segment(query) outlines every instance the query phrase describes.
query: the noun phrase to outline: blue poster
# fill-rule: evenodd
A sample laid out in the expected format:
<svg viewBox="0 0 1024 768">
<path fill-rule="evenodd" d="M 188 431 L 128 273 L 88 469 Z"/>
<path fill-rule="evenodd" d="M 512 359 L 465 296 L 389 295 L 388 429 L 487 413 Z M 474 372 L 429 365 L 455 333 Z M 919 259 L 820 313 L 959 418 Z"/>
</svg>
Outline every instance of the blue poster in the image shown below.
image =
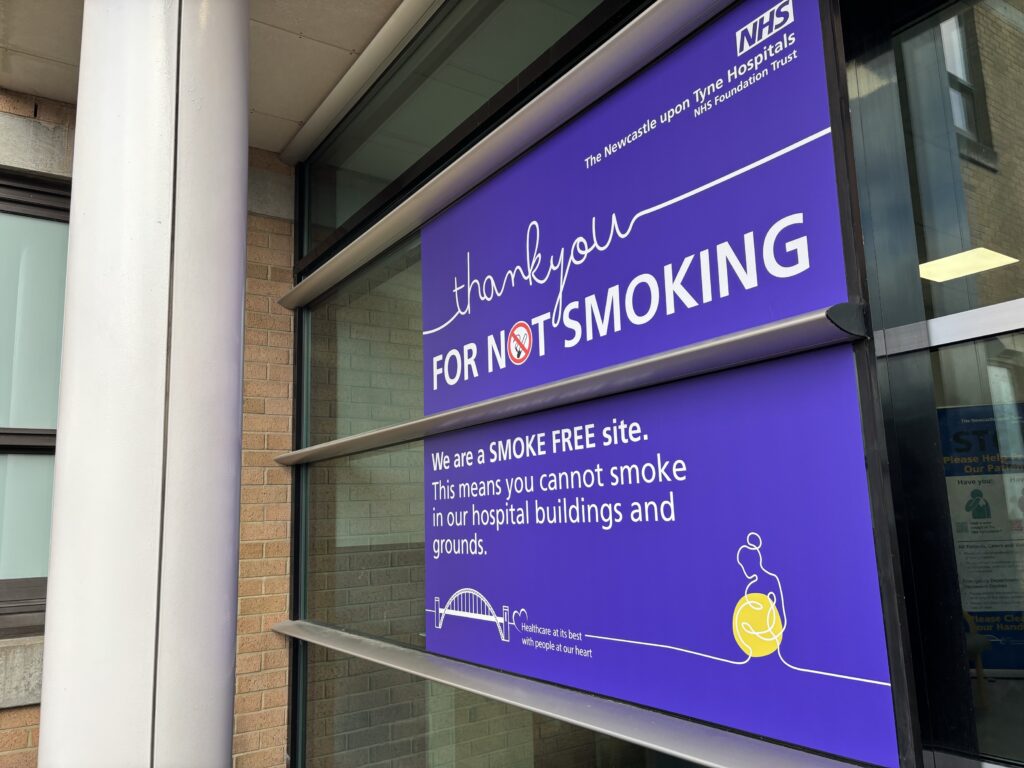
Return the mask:
<svg viewBox="0 0 1024 768">
<path fill-rule="evenodd" d="M 1017 673 L 1024 669 L 1024 407 L 1018 403 L 941 408 L 938 412 L 946 484 L 968 655 L 980 663 L 986 674 L 1001 670 Z"/>
<path fill-rule="evenodd" d="M 425 443 L 427 650 L 886 767 L 897 764 L 894 720 L 866 482 L 854 361 L 850 348 L 841 346 L 437 436 Z"/>
<path fill-rule="evenodd" d="M 425 413 L 432 413 L 826 307 L 848 300 L 818 0 L 758 1 L 741 4 L 560 130 L 426 225 L 422 232 Z"/>
<path fill-rule="evenodd" d="M 842 346 L 435 436 L 425 440 L 427 650 L 876 765 L 896 766 L 898 753 L 866 476 L 856 369 L 851 347 Z M 848 299 L 818 0 L 744 1 L 427 224 L 422 233 L 425 413 L 438 412 L 833 305 Z"/>
</svg>

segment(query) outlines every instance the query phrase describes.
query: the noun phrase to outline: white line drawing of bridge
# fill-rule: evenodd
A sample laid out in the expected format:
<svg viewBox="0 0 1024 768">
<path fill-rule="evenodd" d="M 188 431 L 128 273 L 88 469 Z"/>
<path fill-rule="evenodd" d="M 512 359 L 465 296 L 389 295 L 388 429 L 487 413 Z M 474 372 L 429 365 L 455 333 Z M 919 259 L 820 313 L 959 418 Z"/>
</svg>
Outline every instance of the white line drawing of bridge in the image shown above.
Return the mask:
<svg viewBox="0 0 1024 768">
<path fill-rule="evenodd" d="M 503 642 L 509 642 L 511 625 L 509 618 L 509 606 L 502 606 L 502 615 L 499 616 L 492 605 L 484 595 L 472 588 L 461 588 L 451 595 L 443 607 L 438 597 L 434 597 L 434 618 L 435 628 L 439 630 L 443 627 L 445 619 L 450 616 L 490 622 L 494 623 Z"/>
</svg>

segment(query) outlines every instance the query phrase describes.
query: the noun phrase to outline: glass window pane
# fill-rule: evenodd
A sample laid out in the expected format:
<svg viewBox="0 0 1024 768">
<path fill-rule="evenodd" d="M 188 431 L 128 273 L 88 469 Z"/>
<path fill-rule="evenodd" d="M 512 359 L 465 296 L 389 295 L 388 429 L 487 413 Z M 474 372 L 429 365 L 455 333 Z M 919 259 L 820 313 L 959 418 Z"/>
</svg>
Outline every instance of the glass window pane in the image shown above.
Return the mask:
<svg viewBox="0 0 1024 768">
<path fill-rule="evenodd" d="M 342 766 L 407 766 L 411 768 L 625 768 L 682 768 L 690 764 L 605 735 L 402 672 L 312 645 L 307 664 L 306 765 L 315 768 Z"/>
<path fill-rule="evenodd" d="M 974 100 L 970 92 L 956 87 L 950 87 L 950 96 L 954 127 L 972 137 L 976 136 L 974 116 Z"/>
<path fill-rule="evenodd" d="M 42 577 L 47 575 L 48 563 L 54 460 L 53 455 L 0 454 L 0 580 Z"/>
<path fill-rule="evenodd" d="M 389 195 L 378 197 L 397 179 L 410 169 L 560 39 L 603 3 L 599 0 L 471 0 L 445 3 L 433 22 L 386 77 L 375 85 L 312 160 L 308 168 L 307 253 L 351 229 L 385 204 Z"/>
<path fill-rule="evenodd" d="M 1024 74 L 1024 27 L 990 3 L 977 1 L 949 21 L 937 15 L 892 38 L 888 46 L 874 47 L 850 63 L 851 105 L 857 140 L 857 174 L 868 265 L 878 288 L 872 297 L 875 324 L 890 327 L 1024 298 Z M 1013 12 L 1024 19 L 1024 6 L 1017 2 Z"/>
<path fill-rule="evenodd" d="M 402 244 L 345 280 L 338 288 L 309 310 L 310 341 L 309 366 L 308 445 L 420 418 L 423 414 L 422 327 L 421 275 L 419 242 L 416 238 Z"/>
<path fill-rule="evenodd" d="M 965 691 L 969 691 L 969 715 L 978 754 L 1024 761 L 1024 736 L 1021 732 L 1019 714 L 1024 704 L 1024 334 L 1020 333 L 944 347 L 931 353 L 940 455 L 933 458 L 942 465 L 942 490 L 937 494 L 946 503 L 946 565 L 956 574 L 959 608 L 960 658 L 940 669 L 932 656 L 930 674 L 963 677 Z M 927 580 L 922 583 L 926 605 L 931 588 Z M 919 530 L 917 536 L 935 537 L 935 532 Z M 906 381 L 895 381 L 893 386 L 908 387 Z"/>
<path fill-rule="evenodd" d="M 309 529 L 309 550 L 307 584 L 307 618 L 355 632 L 423 648 L 425 644 L 423 444 L 417 443 L 316 463 L 306 469 Z"/>
<path fill-rule="evenodd" d="M 0 427 L 55 428 L 56 422 L 67 243 L 67 224 L 0 213 Z"/>
<path fill-rule="evenodd" d="M 966 60 L 966 48 L 963 36 L 962 23 L 959 16 L 954 16 L 941 23 L 940 28 L 944 58 L 946 66 L 948 72 L 964 81 L 969 81 Z"/>
</svg>

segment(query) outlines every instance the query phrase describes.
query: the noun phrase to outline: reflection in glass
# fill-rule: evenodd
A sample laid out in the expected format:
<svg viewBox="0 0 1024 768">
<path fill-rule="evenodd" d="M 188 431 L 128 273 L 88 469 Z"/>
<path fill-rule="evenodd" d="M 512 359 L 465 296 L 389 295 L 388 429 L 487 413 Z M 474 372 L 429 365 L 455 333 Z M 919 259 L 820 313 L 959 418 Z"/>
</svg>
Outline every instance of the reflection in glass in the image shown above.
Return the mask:
<svg viewBox="0 0 1024 768">
<path fill-rule="evenodd" d="M 48 564 L 54 459 L 53 455 L 0 454 L 0 579 L 15 579 L 47 577 Z"/>
<path fill-rule="evenodd" d="M 984 249 L 1001 257 L 999 261 L 974 261 L 975 268 L 949 279 L 923 279 L 925 317 L 934 317 L 1024 297 L 1024 218 L 1019 213 L 1024 200 L 1024 77 L 1024 27 L 1012 19 L 1024 19 L 1024 2 L 1009 3 L 981 2 L 958 8 L 956 14 L 927 21 L 897 39 L 901 63 L 900 84 L 907 138 L 918 244 L 918 257 L 923 264 Z"/>
<path fill-rule="evenodd" d="M 1024 758 L 1024 736 L 1020 728 L 1020 712 L 1024 704 L 1024 334 L 1015 334 L 937 349 L 932 355 L 940 440 L 954 556 L 962 608 L 962 618 L 980 753 L 1007 757 Z"/>
<path fill-rule="evenodd" d="M 688 763 L 591 731 L 445 685 L 312 645 L 307 664 L 306 764 L 311 768 L 343 766 L 392 766 L 396 768 L 633 768 L 684 768 Z"/>
<path fill-rule="evenodd" d="M 858 53 L 847 65 L 858 188 L 873 326 L 924 328 L 922 321 L 944 316 L 944 326 L 968 336 L 985 334 L 971 310 L 998 305 L 1002 318 L 1024 317 L 1017 307 L 1024 290 L 1024 0 L 986 0 L 949 6 L 935 2 L 936 14 L 887 38 L 867 29 L 846 48 Z M 881 357 L 878 361 L 895 518 L 908 608 L 919 720 L 924 747 L 940 751 L 1024 761 L 1024 735 L 1019 714 L 1024 707 L 1024 513 L 1021 503 L 1022 453 L 1021 415 L 1024 391 L 1022 333 Z M 857 16 L 859 7 L 844 4 L 844 16 Z"/>
<path fill-rule="evenodd" d="M 849 63 L 848 77 L 865 251 L 873 274 L 872 315 L 876 327 L 889 328 L 1023 298 L 1024 294 L 1024 90 L 1024 0 L 956 5 L 868 50 Z M 957 270 L 931 269 L 934 263 L 946 260 L 957 262 Z"/>
<path fill-rule="evenodd" d="M 306 473 L 309 523 L 307 593 L 307 618 L 343 629 L 422 648 L 425 629 L 423 443 L 419 442 L 311 464 Z"/>
<path fill-rule="evenodd" d="M 0 213 L 0 427 L 35 428 L 56 428 L 56 419 L 68 227 L 63 223 Z"/>
<path fill-rule="evenodd" d="M 308 445 L 420 418 L 423 414 L 421 266 L 418 237 L 411 238 L 357 272 L 308 311 L 310 350 L 308 357 Z"/>
<path fill-rule="evenodd" d="M 312 251 L 338 233 L 348 231 L 385 203 L 377 197 L 436 146 L 601 4 L 599 0 L 464 0 L 444 3 L 432 21 L 432 27 L 413 42 L 387 75 L 379 81 L 311 160 L 308 170 L 307 251 Z"/>
</svg>

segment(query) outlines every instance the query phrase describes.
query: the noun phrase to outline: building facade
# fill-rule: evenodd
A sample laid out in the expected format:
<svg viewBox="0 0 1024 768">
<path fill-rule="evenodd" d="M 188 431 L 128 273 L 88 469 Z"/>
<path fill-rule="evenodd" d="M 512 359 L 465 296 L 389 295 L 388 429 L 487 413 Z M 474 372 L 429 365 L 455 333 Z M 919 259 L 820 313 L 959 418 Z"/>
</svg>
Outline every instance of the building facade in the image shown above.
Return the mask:
<svg viewBox="0 0 1024 768">
<path fill-rule="evenodd" d="M 0 765 L 471 766 L 1011 766 L 1024 762 L 1024 398 L 1024 4 L 1018 0 L 875 2 L 672 0 L 414 0 L 325 4 L 0 0 L 0 761 Z"/>
</svg>

